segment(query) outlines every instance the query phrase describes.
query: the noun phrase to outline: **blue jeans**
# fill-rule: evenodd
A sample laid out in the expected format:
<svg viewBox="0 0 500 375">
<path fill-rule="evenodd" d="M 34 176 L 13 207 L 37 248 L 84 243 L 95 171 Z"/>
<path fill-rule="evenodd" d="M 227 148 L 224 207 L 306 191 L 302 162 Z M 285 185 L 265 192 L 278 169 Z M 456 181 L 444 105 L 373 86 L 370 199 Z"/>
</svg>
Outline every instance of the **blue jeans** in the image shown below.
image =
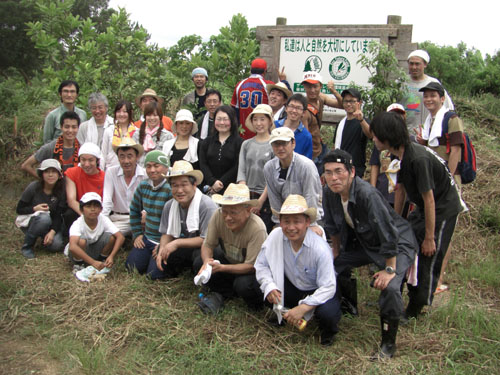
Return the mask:
<svg viewBox="0 0 500 375">
<path fill-rule="evenodd" d="M 153 251 L 157 245 L 149 240 L 148 240 L 146 236 L 143 236 L 144 248 L 138 248 L 134 247 L 129 254 L 126 261 L 126 268 L 130 271 L 136 270 L 140 275 L 145 273 L 152 279 L 162 279 L 167 277 L 167 273 L 157 268 L 156 264 L 156 260 L 152 256 Z"/>
<path fill-rule="evenodd" d="M 45 214 L 41 214 L 36 216 L 31 217 L 28 227 L 21 228 L 25 236 L 24 242 L 22 248 L 28 250 L 30 248 L 32 251 L 38 237 L 44 238 L 46 234 L 50 231 L 52 223 L 50 215 Z M 58 231 L 55 235 L 51 244 L 45 247 L 52 252 L 59 252 L 63 250 L 63 244 L 62 231 Z"/>
</svg>

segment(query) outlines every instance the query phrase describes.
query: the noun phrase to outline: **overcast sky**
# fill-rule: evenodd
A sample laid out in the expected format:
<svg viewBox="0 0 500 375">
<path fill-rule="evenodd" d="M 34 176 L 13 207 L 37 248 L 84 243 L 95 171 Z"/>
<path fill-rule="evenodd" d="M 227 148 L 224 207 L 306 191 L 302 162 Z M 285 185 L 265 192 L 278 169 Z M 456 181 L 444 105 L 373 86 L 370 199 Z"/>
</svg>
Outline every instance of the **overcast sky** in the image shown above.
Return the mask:
<svg viewBox="0 0 500 375">
<path fill-rule="evenodd" d="M 161 46 L 166 47 L 173 45 L 183 36 L 196 34 L 207 40 L 212 35 L 218 34 L 221 27 L 227 26 L 233 15 L 240 13 L 246 17 L 250 27 L 275 25 L 277 17 L 285 17 L 289 25 L 387 24 L 387 15 L 402 15 L 402 24 L 413 24 L 413 42 L 422 42 L 428 40 L 436 44 L 456 46 L 462 40 L 469 47 L 474 47 L 484 54 L 493 54 L 500 49 L 499 35 L 500 31 L 499 22 L 500 4 L 498 0 L 455 1 L 445 0 L 380 1 L 366 0 L 316 2 L 290 1 L 276 1 L 192 0 L 184 1 L 146 0 L 110 0 L 110 8 L 124 7 L 130 15 L 131 19 L 143 25 L 151 35 L 151 40 Z M 313 8 L 315 4 L 325 3 L 321 7 Z"/>
</svg>

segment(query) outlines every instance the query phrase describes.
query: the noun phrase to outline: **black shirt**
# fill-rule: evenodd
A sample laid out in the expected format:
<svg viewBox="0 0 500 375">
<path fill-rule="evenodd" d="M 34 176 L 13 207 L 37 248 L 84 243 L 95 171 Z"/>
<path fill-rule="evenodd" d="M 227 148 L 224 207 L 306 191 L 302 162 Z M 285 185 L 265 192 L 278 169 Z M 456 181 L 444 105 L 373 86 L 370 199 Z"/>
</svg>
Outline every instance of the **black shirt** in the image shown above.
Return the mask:
<svg viewBox="0 0 500 375">
<path fill-rule="evenodd" d="M 428 148 L 419 144 L 411 143 L 405 150 L 403 156 L 397 182 L 403 185 L 408 195 L 409 200 L 416 204 L 421 210 L 425 209 L 422 194 L 432 189 L 435 203 L 436 220 L 446 219 L 463 211 L 462 202 L 454 180 L 450 173 L 445 161 L 438 156 L 435 152 Z"/>
<path fill-rule="evenodd" d="M 350 120 L 346 119 L 342 135 L 342 140 L 340 148 L 341 149 L 350 153 L 353 159 L 353 164 L 356 170 L 356 176 L 363 177 L 366 167 L 366 150 L 367 138 L 365 134 L 363 133 L 360 121 L 353 119 Z"/>
</svg>

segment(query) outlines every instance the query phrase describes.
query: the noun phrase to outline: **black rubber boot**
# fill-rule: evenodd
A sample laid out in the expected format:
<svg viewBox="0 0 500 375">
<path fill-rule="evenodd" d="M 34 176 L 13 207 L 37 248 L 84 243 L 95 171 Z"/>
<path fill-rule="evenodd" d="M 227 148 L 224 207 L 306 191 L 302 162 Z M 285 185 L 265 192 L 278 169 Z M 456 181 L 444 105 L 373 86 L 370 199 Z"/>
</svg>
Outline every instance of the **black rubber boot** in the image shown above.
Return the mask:
<svg viewBox="0 0 500 375">
<path fill-rule="evenodd" d="M 396 350 L 396 339 L 399 323 L 399 319 L 389 319 L 381 317 L 381 332 L 382 338 L 381 345 L 378 351 L 370 358 L 374 361 L 386 360 L 392 358 Z"/>
<path fill-rule="evenodd" d="M 414 318 L 416 319 L 420 314 L 422 309 L 423 309 L 423 305 L 416 304 L 416 303 L 411 300 L 410 300 L 406 309 L 401 318 L 401 325 L 406 325 L 409 323 L 409 319 Z"/>
<path fill-rule="evenodd" d="M 359 316 L 357 305 L 357 280 L 354 278 L 344 278 L 340 277 L 337 278 L 338 286 L 340 290 L 341 298 L 341 309 L 343 315 Z"/>
</svg>

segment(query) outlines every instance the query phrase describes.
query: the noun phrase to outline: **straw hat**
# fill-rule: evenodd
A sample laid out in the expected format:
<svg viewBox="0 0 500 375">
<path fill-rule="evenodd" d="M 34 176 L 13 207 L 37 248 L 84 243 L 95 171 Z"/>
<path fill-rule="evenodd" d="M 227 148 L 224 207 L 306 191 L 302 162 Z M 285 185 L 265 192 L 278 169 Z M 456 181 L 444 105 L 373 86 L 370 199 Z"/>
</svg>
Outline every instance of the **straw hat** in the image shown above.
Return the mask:
<svg viewBox="0 0 500 375">
<path fill-rule="evenodd" d="M 259 104 L 254 108 L 252 112 L 246 119 L 245 124 L 248 129 L 253 132 L 255 132 L 255 129 L 252 122 L 253 115 L 258 114 L 263 114 L 267 116 L 268 116 L 271 121 L 271 125 L 269 129 L 270 131 L 275 128 L 273 116 L 272 109 L 268 104 Z"/>
<path fill-rule="evenodd" d="M 155 98 L 156 100 L 160 105 L 163 104 L 163 98 L 159 97 L 155 91 L 156 90 L 150 89 L 152 88 L 147 88 L 143 93 L 143 94 L 137 97 L 136 96 L 135 102 L 139 108 L 141 105 L 141 101 L 143 97 L 150 96 Z"/>
<path fill-rule="evenodd" d="M 280 91 L 283 92 L 287 100 L 291 95 L 292 97 L 292 93 L 284 83 L 280 81 L 281 82 L 279 82 L 275 84 L 267 84 L 266 86 L 266 90 L 270 95 L 271 90 L 275 89 Z"/>
<path fill-rule="evenodd" d="M 191 134 L 192 135 L 198 132 L 198 126 L 196 122 L 194 121 L 192 112 L 186 109 L 182 109 L 177 112 L 171 131 L 175 134 L 177 133 L 176 124 L 177 122 L 182 121 L 188 121 L 192 123 L 193 125 L 192 129 Z"/>
<path fill-rule="evenodd" d="M 195 178 L 197 185 L 201 184 L 203 180 L 203 173 L 198 170 L 194 170 L 192 166 L 188 161 L 180 160 L 175 162 L 173 166 L 165 177 L 170 181 L 170 178 L 174 177 L 185 176 L 191 176 Z"/>
<path fill-rule="evenodd" d="M 241 184 L 230 183 L 223 195 L 217 194 L 212 195 L 212 200 L 216 203 L 220 205 L 232 205 L 247 204 L 252 206 L 256 206 L 258 204 L 258 200 L 250 200 L 250 193 L 249 189 L 247 185 Z"/>
<path fill-rule="evenodd" d="M 272 210 L 273 214 L 278 217 L 281 215 L 292 214 L 304 214 L 308 216 L 312 222 L 316 221 L 317 212 L 316 208 L 308 208 L 307 203 L 304 197 L 300 195 L 290 194 L 283 203 L 279 212 L 273 209 Z"/>
<path fill-rule="evenodd" d="M 118 149 L 121 148 L 131 148 L 135 149 L 138 153 L 138 157 L 142 156 L 144 152 L 142 145 L 136 143 L 132 138 L 128 137 L 122 139 L 120 144 L 118 145 L 112 145 L 113 150 L 117 155 L 118 153 Z"/>
</svg>

